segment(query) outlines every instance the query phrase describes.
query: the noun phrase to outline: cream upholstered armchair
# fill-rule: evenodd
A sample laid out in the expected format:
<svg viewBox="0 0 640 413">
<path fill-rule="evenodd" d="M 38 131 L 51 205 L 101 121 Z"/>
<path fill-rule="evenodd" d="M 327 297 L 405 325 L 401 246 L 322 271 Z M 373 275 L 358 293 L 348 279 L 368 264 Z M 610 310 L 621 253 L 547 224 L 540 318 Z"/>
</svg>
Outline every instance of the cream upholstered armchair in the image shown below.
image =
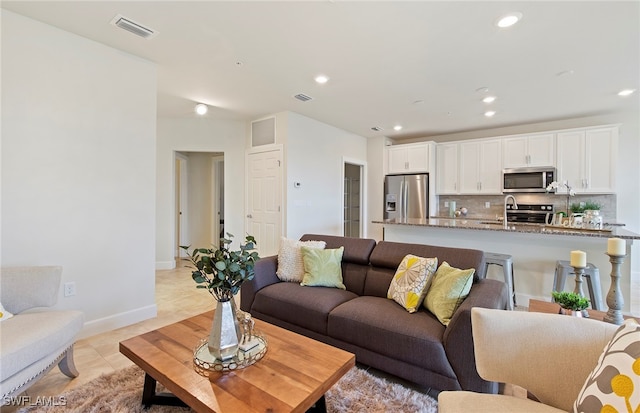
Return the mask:
<svg viewBox="0 0 640 413">
<path fill-rule="evenodd" d="M 16 396 L 28 388 L 57 364 L 64 374 L 75 378 L 78 374 L 73 361 L 73 346 L 76 337 L 83 326 L 83 313 L 79 311 L 56 311 L 49 308 L 57 303 L 62 270 L 60 266 L 41 266 L 37 267 L 5 267 L 0 270 L 0 302 L 4 310 L 0 326 L 0 405 L 11 403 L 11 397 Z M 6 318 L 11 312 L 13 316 Z"/>
<path fill-rule="evenodd" d="M 479 375 L 486 380 L 517 385 L 528 390 L 538 401 L 506 395 L 483 394 L 463 391 L 449 391 L 440 393 L 438 400 L 440 413 L 477 412 L 504 413 L 524 412 L 531 413 L 572 411 L 573 405 L 587 378 L 596 365 L 603 350 L 614 334 L 618 326 L 600 321 L 552 314 L 505 311 L 477 308 L 472 308 L 472 325 L 476 362 Z"/>
</svg>

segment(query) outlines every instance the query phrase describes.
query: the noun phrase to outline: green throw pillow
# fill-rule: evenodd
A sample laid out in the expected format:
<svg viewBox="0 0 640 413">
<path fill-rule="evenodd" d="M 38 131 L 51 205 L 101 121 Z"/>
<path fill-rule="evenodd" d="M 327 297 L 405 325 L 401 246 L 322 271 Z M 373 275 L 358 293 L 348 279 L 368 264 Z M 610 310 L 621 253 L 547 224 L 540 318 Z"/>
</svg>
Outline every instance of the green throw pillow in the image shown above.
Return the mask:
<svg viewBox="0 0 640 413">
<path fill-rule="evenodd" d="M 459 306 L 469 294 L 473 281 L 473 276 L 476 269 L 469 269 L 463 270 L 451 267 L 445 260 L 435 273 L 434 278 L 425 298 L 424 303 L 425 307 L 438 318 L 443 325 L 448 325 L 453 315 Z"/>
<path fill-rule="evenodd" d="M 405 308 L 410 313 L 415 313 L 422 303 L 426 295 L 429 286 L 437 267 L 437 258 L 425 258 L 409 254 L 407 254 L 399 265 L 388 289 L 387 298 L 392 299 Z"/>
<path fill-rule="evenodd" d="M 345 290 L 346 288 L 343 282 L 341 265 L 344 246 L 337 249 L 319 249 L 302 246 L 301 249 L 304 267 L 304 275 L 301 286 L 318 286 L 339 288 Z"/>
</svg>

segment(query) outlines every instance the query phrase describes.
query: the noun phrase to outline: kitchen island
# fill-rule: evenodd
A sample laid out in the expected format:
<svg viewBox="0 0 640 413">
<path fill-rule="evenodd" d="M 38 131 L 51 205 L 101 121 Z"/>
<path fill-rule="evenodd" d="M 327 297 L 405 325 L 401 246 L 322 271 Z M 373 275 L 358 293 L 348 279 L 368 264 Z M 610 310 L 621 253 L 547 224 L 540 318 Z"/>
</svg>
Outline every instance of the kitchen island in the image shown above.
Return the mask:
<svg viewBox="0 0 640 413">
<path fill-rule="evenodd" d="M 587 253 L 587 261 L 599 268 L 604 309 L 607 309 L 606 296 L 610 287 L 611 264 L 606 254 L 608 238 L 614 237 L 624 239 L 627 255 L 621 268 L 620 286 L 624 300 L 623 312 L 636 315 L 640 314 L 640 259 L 639 243 L 634 244 L 633 240 L 640 240 L 640 235 L 619 226 L 606 227 L 604 231 L 586 230 L 547 226 L 538 224 L 510 223 L 506 229 L 502 223 L 493 220 L 462 218 L 430 218 L 432 219 L 380 220 L 371 222 L 383 225 L 383 239 L 388 241 L 407 242 L 478 249 L 488 252 L 508 254 L 513 256 L 516 299 L 516 304 L 525 305 L 531 298 L 549 301 L 553 285 L 554 273 L 557 260 L 569 260 L 571 250 L 581 250 Z M 489 266 L 488 278 L 503 280 L 502 272 L 498 266 Z M 568 280 L 565 289 L 572 290 L 574 285 L 573 280 Z"/>
</svg>

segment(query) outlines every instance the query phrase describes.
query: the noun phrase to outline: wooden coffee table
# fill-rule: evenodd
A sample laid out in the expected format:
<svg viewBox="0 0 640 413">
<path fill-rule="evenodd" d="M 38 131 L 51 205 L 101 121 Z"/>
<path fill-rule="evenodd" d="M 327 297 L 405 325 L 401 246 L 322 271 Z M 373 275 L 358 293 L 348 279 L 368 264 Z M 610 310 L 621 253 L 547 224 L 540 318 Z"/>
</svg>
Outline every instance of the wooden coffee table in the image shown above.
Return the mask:
<svg viewBox="0 0 640 413">
<path fill-rule="evenodd" d="M 227 373 L 212 373 L 209 378 L 201 376 L 194 370 L 193 351 L 202 338 L 207 337 L 212 324 L 213 310 L 121 342 L 120 351 L 146 372 L 142 403 L 146 406 L 153 404 L 187 405 L 197 412 L 305 412 L 313 407 L 325 410 L 324 393 L 355 365 L 355 355 L 256 319 L 255 327 L 269 341 L 266 355 L 254 365 Z M 156 381 L 161 383 L 174 395 L 155 394 Z"/>
</svg>

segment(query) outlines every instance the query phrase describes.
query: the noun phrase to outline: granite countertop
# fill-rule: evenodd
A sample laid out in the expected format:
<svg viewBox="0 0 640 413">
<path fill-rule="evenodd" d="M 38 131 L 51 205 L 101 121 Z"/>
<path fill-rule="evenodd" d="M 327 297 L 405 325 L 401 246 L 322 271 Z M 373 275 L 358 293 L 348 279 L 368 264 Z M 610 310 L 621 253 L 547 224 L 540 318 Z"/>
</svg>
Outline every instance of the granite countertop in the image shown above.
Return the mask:
<svg viewBox="0 0 640 413">
<path fill-rule="evenodd" d="M 387 225 L 399 225 L 414 226 L 435 227 L 455 229 L 527 233 L 546 235 L 554 235 L 609 238 L 614 237 L 632 240 L 640 240 L 640 234 L 635 233 L 624 229 L 618 225 L 613 225 L 605 226 L 604 230 L 590 230 L 559 227 L 545 225 L 541 224 L 521 223 L 509 223 L 508 227 L 504 228 L 502 222 L 496 220 L 477 218 L 441 218 L 434 217 L 427 219 L 409 219 L 398 221 L 394 219 L 382 220 L 373 220 L 372 223 Z"/>
</svg>

